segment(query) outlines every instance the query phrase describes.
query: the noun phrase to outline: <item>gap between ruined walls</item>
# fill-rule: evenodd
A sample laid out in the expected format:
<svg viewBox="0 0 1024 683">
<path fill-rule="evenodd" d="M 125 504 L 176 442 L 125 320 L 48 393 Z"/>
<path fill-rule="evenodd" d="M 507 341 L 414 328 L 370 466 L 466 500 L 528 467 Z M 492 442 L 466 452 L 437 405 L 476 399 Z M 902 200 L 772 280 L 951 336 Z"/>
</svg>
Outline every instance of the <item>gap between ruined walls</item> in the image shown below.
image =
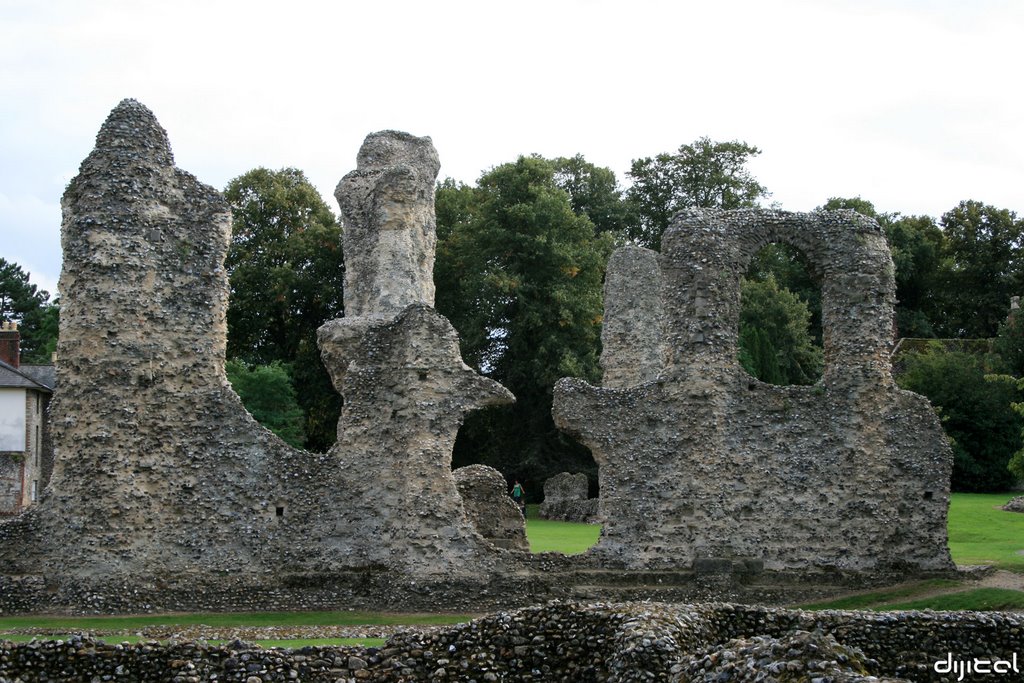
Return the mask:
<svg viewBox="0 0 1024 683">
<path fill-rule="evenodd" d="M 612 258 L 606 294 L 606 334 L 639 335 L 623 344 L 605 340 L 606 388 L 564 379 L 556 388 L 555 420 L 591 448 L 600 467 L 604 532 L 596 549 L 572 559 L 497 548 L 473 528 L 451 472 L 451 447 L 467 411 L 514 400 L 507 390 L 464 365 L 455 331 L 433 306 L 434 186 L 439 163 L 430 139 L 389 131 L 370 135 L 337 192 L 345 223 L 346 317 L 325 323 L 318 334 L 324 361 L 345 401 L 337 444 L 325 455 L 293 449 L 253 421 L 231 389 L 224 374 L 228 285 L 223 263 L 230 237 L 230 209 L 217 191 L 175 167 L 166 133 L 146 107 L 129 99 L 115 107 L 64 197 L 60 388 L 52 410 L 57 463 L 42 503 L 0 526 L 0 610 L 124 611 L 364 606 L 446 609 L 531 603 L 541 598 L 595 593 L 683 600 L 725 596 L 772 602 L 953 569 L 944 539 L 950 453 L 926 401 L 895 388 L 880 361 L 882 336 L 893 312 L 891 261 L 878 225 L 849 213 L 701 212 L 677 216 L 661 254 L 628 249 Z M 823 272 L 828 369 L 820 387 L 768 387 L 745 375 L 734 362 L 739 275 L 758 244 L 780 237 L 803 249 Z M 620 318 L 622 273 L 638 274 L 636 320 Z M 642 358 L 621 357 L 631 345 Z M 922 483 L 932 495 L 922 504 Z"/>
</svg>

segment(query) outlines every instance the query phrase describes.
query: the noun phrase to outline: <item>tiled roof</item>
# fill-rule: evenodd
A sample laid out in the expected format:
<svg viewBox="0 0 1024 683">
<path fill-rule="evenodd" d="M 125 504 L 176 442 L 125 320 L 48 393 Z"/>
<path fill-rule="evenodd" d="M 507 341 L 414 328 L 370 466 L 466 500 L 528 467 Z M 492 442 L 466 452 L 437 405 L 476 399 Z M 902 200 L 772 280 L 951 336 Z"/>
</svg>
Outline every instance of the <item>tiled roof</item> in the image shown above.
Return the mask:
<svg viewBox="0 0 1024 683">
<path fill-rule="evenodd" d="M 56 366 L 51 364 L 47 365 L 35 365 L 21 364 L 18 371 L 36 382 L 52 390 L 56 388 Z"/>
<path fill-rule="evenodd" d="M 51 389 L 43 384 L 33 379 L 5 362 L 0 361 L 0 388 L 24 388 L 42 391 L 50 393 Z"/>
</svg>

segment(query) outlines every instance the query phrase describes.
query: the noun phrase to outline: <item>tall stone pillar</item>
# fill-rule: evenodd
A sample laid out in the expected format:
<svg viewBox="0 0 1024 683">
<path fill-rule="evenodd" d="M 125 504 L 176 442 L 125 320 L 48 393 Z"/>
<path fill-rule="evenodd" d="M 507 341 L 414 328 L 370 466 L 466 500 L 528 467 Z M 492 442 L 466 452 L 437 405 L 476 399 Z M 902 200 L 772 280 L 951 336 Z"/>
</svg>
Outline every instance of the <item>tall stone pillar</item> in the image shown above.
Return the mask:
<svg viewBox="0 0 1024 683">
<path fill-rule="evenodd" d="M 441 575 L 481 567 L 492 550 L 468 520 L 451 471 L 452 448 L 465 415 L 475 409 L 514 401 L 507 389 L 469 368 L 461 358 L 457 333 L 448 321 L 432 308 L 434 293 L 432 273 L 435 246 L 434 183 L 439 166 L 431 140 L 393 131 L 369 134 L 358 156 L 356 170 L 343 177 L 336 194 L 343 214 L 346 270 L 346 317 L 326 323 L 317 331 L 322 357 L 344 402 L 336 444 L 332 451 L 344 479 L 351 482 L 345 494 L 345 529 L 326 537 L 325 543 L 349 547 L 354 533 L 368 542 L 354 545 L 362 561 L 401 566 L 406 572 Z"/>
</svg>

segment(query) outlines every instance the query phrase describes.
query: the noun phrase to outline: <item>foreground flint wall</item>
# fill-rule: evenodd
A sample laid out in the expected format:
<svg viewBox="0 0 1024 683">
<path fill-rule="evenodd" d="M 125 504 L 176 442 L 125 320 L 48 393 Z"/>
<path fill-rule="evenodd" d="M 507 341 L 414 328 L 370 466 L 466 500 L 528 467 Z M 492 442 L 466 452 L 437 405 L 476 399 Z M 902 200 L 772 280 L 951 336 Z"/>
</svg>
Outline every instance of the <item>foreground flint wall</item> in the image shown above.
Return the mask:
<svg viewBox="0 0 1024 683">
<path fill-rule="evenodd" d="M 749 681 L 776 680 L 872 682 L 963 680 L 955 673 L 935 672 L 935 662 L 984 660 L 1018 668 L 995 680 L 1017 680 L 1022 666 L 1022 623 L 1019 616 L 1002 614 L 807 612 L 735 605 L 587 604 L 554 602 L 513 612 L 504 612 L 429 634 L 398 633 L 383 648 L 311 647 L 298 650 L 256 649 L 237 643 L 216 647 L 201 643 L 146 643 L 113 645 L 75 637 L 64 642 L 0 643 L 0 679 L 68 681 L 126 679 L 137 681 L 193 680 L 334 682 L 339 681 L 536 681 L 543 680 L 632 682 L 651 681 Z"/>
</svg>

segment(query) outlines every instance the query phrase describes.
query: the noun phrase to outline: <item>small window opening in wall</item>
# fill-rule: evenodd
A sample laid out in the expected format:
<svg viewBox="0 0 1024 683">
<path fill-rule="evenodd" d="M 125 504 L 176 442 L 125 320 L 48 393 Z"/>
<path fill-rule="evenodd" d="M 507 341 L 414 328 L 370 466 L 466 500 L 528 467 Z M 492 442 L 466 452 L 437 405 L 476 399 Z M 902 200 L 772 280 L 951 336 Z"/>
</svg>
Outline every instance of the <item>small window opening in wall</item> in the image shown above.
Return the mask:
<svg viewBox="0 0 1024 683">
<path fill-rule="evenodd" d="M 275 511 L 276 517 L 283 517 L 285 513 L 285 507 L 283 506 L 277 506 Z"/>
<path fill-rule="evenodd" d="M 923 496 L 924 500 L 932 500 L 933 498 L 933 492 L 931 491 L 925 491 Z"/>
<path fill-rule="evenodd" d="M 418 371 L 418 377 L 420 381 L 424 381 L 428 379 L 428 372 L 425 370 L 422 370 Z"/>
</svg>

